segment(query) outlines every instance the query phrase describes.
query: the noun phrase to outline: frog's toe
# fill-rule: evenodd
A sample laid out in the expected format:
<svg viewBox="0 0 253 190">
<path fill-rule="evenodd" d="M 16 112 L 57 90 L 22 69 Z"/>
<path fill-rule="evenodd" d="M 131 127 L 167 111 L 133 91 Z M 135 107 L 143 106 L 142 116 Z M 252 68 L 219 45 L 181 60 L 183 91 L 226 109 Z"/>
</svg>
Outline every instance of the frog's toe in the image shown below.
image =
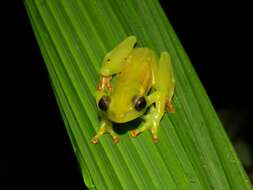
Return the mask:
<svg viewBox="0 0 253 190">
<path fill-rule="evenodd" d="M 119 143 L 120 141 L 120 137 L 118 136 L 113 136 L 113 140 L 115 144 Z"/>
<path fill-rule="evenodd" d="M 176 111 L 175 107 L 173 106 L 171 101 L 169 100 L 168 100 L 165 105 L 168 112 L 173 113 L 177 112 Z"/>
<path fill-rule="evenodd" d="M 132 138 L 133 137 L 136 137 L 141 133 L 135 130 L 132 130 L 131 133 Z"/>
<path fill-rule="evenodd" d="M 158 122 L 154 124 L 153 125 L 150 129 L 150 134 L 151 132 L 152 138 L 154 143 L 158 143 L 159 142 L 159 138 L 157 132 L 158 134 L 158 130 L 159 124 Z"/>
<path fill-rule="evenodd" d="M 98 144 L 98 138 L 94 137 L 93 137 L 91 141 L 93 144 Z"/>
<path fill-rule="evenodd" d="M 154 143 L 158 143 L 159 142 L 159 138 L 158 135 L 152 135 L 152 138 Z"/>
</svg>

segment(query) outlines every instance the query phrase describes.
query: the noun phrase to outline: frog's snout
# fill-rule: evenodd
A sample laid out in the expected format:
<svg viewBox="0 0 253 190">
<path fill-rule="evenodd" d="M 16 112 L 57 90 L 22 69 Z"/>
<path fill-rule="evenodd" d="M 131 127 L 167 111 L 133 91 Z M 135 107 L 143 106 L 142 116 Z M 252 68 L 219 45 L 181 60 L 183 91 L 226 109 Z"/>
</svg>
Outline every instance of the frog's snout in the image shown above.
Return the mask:
<svg viewBox="0 0 253 190">
<path fill-rule="evenodd" d="M 116 112 L 118 113 L 111 111 L 110 112 L 108 115 L 111 121 L 112 120 L 114 122 L 118 123 L 122 123 L 127 122 L 125 121 L 127 117 L 126 118 L 126 113 L 122 112 Z"/>
<path fill-rule="evenodd" d="M 110 112 L 108 115 L 111 121 L 115 122 L 116 123 L 124 123 L 132 120 L 137 118 L 139 116 L 137 115 L 131 114 L 130 110 L 129 112 Z"/>
</svg>

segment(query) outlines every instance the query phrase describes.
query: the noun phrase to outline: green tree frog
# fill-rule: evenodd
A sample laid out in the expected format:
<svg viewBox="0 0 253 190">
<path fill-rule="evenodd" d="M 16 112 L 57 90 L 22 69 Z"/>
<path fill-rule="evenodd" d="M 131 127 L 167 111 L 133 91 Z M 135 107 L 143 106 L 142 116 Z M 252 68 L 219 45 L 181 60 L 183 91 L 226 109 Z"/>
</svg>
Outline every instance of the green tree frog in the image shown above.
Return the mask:
<svg viewBox="0 0 253 190">
<path fill-rule="evenodd" d="M 144 121 L 139 128 L 131 131 L 131 136 L 134 137 L 138 136 L 143 131 L 148 130 L 151 132 L 154 142 L 158 142 L 158 130 L 160 121 L 164 114 L 166 107 L 169 112 L 176 112 L 172 104 L 172 99 L 175 87 L 175 83 L 170 56 L 167 52 L 162 52 L 160 56 L 159 60 L 153 50 L 146 48 L 135 48 L 136 40 L 136 36 L 129 36 L 104 57 L 100 73 L 100 81 L 96 90 L 96 102 L 99 112 L 101 120 L 101 125 L 95 136 L 92 139 L 92 143 L 96 144 L 101 136 L 105 133 L 109 133 L 112 137 L 115 143 L 118 143 L 120 139 L 118 134 L 113 130 L 112 125 L 114 123 L 124 123 L 135 119 L 142 116 Z"/>
</svg>

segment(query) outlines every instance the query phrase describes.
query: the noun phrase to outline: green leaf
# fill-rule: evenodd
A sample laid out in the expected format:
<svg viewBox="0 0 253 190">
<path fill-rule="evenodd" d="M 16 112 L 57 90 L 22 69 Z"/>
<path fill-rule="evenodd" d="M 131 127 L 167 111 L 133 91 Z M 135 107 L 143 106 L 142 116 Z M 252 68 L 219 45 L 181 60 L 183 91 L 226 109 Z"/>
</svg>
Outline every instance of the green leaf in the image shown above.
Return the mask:
<svg viewBox="0 0 253 190">
<path fill-rule="evenodd" d="M 157 0 L 127 0 L 123 1 L 109 0 L 26 0 L 25 5 L 40 48 L 47 67 L 54 92 L 70 139 L 79 162 L 85 184 L 91 189 L 183 189 L 234 189 L 243 190 L 252 189 L 249 181 L 199 80 L 184 50 Z M 91 144 L 91 139 L 99 127 L 99 123 L 95 101 L 93 96 L 99 77 L 98 73 L 102 59 L 108 52 L 129 35 L 137 36 L 139 47 L 150 47 L 158 54 L 162 51 L 167 51 L 171 54 L 176 82 L 176 92 L 172 102 L 176 108 L 176 114 L 166 113 L 163 119 L 159 130 L 160 142 L 156 144 L 153 143 L 149 133 L 145 132 L 135 139 L 130 138 L 128 133 L 121 134 L 121 143 L 115 145 L 109 135 L 105 135 L 97 145 Z"/>
</svg>

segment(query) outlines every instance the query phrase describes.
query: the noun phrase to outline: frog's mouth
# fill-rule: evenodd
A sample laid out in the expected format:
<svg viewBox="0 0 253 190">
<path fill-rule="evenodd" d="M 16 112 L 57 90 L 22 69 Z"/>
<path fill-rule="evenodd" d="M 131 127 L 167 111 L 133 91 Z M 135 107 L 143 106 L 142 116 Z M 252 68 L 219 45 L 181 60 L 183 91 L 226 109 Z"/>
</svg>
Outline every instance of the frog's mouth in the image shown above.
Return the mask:
<svg viewBox="0 0 253 190">
<path fill-rule="evenodd" d="M 133 120 L 139 117 L 144 113 L 140 112 L 138 113 L 130 111 L 126 113 L 123 113 L 119 114 L 119 113 L 116 114 L 112 112 L 109 113 L 108 116 L 110 120 L 116 123 L 125 123 Z"/>
</svg>

